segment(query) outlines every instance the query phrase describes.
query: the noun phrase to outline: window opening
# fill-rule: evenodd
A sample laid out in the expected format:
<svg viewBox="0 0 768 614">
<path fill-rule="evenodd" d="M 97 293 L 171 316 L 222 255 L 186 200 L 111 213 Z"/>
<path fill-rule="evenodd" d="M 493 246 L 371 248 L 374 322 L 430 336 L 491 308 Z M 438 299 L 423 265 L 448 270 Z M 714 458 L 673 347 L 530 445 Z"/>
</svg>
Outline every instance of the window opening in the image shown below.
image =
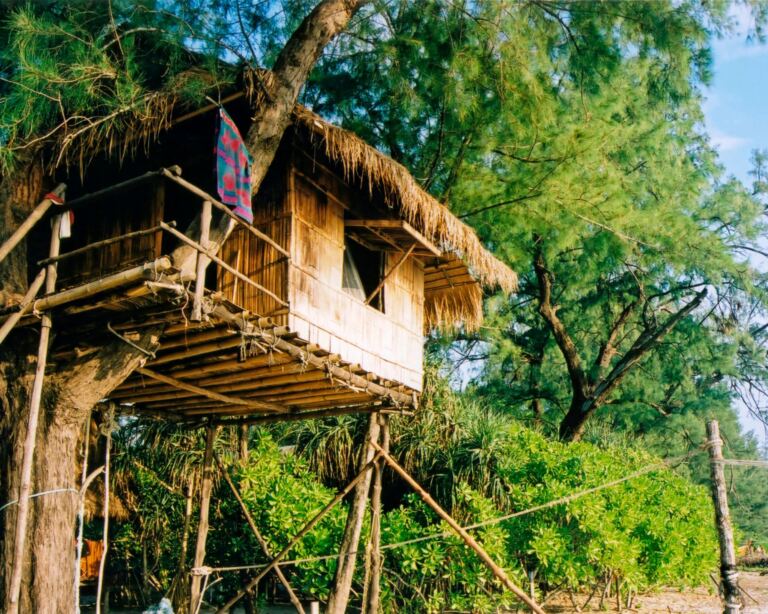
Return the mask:
<svg viewBox="0 0 768 614">
<path fill-rule="evenodd" d="M 384 277 L 384 252 L 371 250 L 354 241 L 346 239 L 345 246 L 342 281 L 342 289 L 359 300 L 364 302 L 377 287 Z M 370 306 L 384 313 L 384 290 L 383 288 L 371 302 Z"/>
</svg>

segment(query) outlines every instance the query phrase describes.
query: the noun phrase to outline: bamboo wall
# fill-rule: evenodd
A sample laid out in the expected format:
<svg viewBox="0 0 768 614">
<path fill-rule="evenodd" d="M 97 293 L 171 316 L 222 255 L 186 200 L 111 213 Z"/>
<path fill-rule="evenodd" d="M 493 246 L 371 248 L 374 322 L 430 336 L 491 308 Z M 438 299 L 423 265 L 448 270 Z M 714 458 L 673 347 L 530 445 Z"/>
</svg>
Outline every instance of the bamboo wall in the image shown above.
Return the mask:
<svg viewBox="0 0 768 614">
<path fill-rule="evenodd" d="M 334 177 L 317 177 L 317 182 L 294 169 L 290 176 L 289 201 L 293 214 L 292 262 L 290 268 L 289 301 L 291 305 L 288 326 L 301 337 L 381 377 L 402 383 L 416 390 L 421 390 L 423 369 L 423 270 L 419 262 L 410 258 L 387 281 L 384 288 L 385 314 L 367 305 L 342 290 L 342 270 L 344 250 L 344 194 L 333 195 Z M 397 258 L 397 254 L 388 254 L 387 271 Z M 315 169 L 315 175 L 324 173 L 319 169 Z"/>
<path fill-rule="evenodd" d="M 98 241 L 158 225 L 164 216 L 165 186 L 163 182 L 157 181 L 103 198 L 103 202 L 94 203 L 92 211 L 84 209 L 75 212 L 71 238 L 62 239 L 61 252 L 70 251 Z M 161 255 L 162 233 L 158 231 L 153 234 L 121 240 L 112 244 L 63 261 L 59 266 L 58 287 L 63 288 L 77 285 L 154 260 Z"/>
<path fill-rule="evenodd" d="M 288 296 L 288 260 L 273 247 L 255 237 L 245 229 L 238 226 L 222 247 L 220 257 L 233 267 L 286 301 Z M 291 218 L 282 187 L 283 178 L 279 177 L 267 177 L 273 188 L 260 195 L 253 207 L 254 219 L 253 225 L 270 237 L 283 248 L 289 249 L 291 233 Z M 217 288 L 228 300 L 260 316 L 272 317 L 278 325 L 287 325 L 287 309 L 265 293 L 239 280 L 229 272 L 219 269 L 217 273 Z"/>
</svg>

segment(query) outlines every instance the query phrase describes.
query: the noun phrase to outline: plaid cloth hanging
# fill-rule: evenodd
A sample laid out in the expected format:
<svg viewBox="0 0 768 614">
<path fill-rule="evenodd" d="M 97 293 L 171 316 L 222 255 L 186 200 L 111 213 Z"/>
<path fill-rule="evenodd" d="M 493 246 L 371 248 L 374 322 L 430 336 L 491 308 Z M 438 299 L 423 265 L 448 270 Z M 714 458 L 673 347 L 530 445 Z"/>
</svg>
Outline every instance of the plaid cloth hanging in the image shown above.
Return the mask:
<svg viewBox="0 0 768 614">
<path fill-rule="evenodd" d="M 220 118 L 216 152 L 217 164 L 217 184 L 218 192 L 222 202 L 234 208 L 234 213 L 249 222 L 253 223 L 253 214 L 251 206 L 251 191 L 250 172 L 251 158 L 237 127 L 232 119 L 224 110 L 220 108 Z"/>
</svg>

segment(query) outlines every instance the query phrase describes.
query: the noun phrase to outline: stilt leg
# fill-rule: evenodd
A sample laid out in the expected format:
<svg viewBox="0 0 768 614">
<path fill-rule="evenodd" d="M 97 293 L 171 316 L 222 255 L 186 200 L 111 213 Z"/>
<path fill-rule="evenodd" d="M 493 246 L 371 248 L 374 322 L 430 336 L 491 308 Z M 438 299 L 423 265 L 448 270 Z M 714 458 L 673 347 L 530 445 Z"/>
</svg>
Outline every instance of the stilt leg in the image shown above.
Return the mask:
<svg viewBox="0 0 768 614">
<path fill-rule="evenodd" d="M 209 527 L 209 518 L 210 500 L 213 483 L 213 447 L 218 427 L 208 426 L 202 474 L 201 491 L 201 499 L 196 546 L 193 567 L 197 568 L 202 566 L 204 561 L 207 536 Z M 201 592 L 201 576 L 194 575 L 191 582 L 190 611 L 195 612 L 202 597 Z"/>
<path fill-rule="evenodd" d="M 366 578 L 363 609 L 365 614 L 377 614 L 379 610 L 381 572 L 383 562 L 380 548 L 381 534 L 381 502 L 384 461 L 380 460 L 374 469 L 371 496 L 371 523 L 370 536 L 366 553 Z M 389 417 L 384 414 L 379 415 L 381 447 L 385 452 L 389 453 Z"/>
<path fill-rule="evenodd" d="M 345 530 L 340 547 L 338 565 L 334 581 L 334 586 L 329 598 L 326 614 L 344 614 L 347 608 L 353 577 L 357 553 L 371 481 L 371 471 L 369 471 L 356 487 L 350 505 Z M 380 428 L 377 413 L 370 416 L 367 438 L 362 450 L 360 462 L 361 467 L 366 466 L 375 455 L 373 447 L 378 441 Z"/>
<path fill-rule="evenodd" d="M 16 519 L 13 563 L 10 587 L 10 603 L 9 614 L 18 614 L 19 600 L 22 578 L 27 526 L 30 505 L 29 496 L 31 488 L 33 460 L 40 409 L 52 319 L 48 313 L 43 313 L 41 320 L 41 328 L 36 367 L 30 402 L 30 409 L 24 446 Z M 60 237 L 61 215 L 54 217 L 49 253 L 50 257 L 58 257 L 60 246 Z M 46 293 L 54 293 L 57 269 L 55 263 L 47 266 L 45 285 Z"/>
<path fill-rule="evenodd" d="M 342 501 L 370 471 L 378 458 L 377 454 L 355 477 L 346 487 L 342 490 L 300 530 L 278 554 L 253 578 L 234 596 L 218 610 L 216 614 L 224 614 L 264 577 L 282 561 L 296 544 L 316 526 L 318 522 Z"/>
</svg>

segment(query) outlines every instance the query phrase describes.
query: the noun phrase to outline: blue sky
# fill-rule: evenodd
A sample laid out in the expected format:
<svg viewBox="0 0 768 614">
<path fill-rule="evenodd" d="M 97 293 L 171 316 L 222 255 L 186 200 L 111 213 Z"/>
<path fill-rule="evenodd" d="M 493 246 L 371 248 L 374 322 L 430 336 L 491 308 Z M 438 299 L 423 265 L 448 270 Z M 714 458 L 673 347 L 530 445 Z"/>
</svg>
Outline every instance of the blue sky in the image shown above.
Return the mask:
<svg viewBox="0 0 768 614">
<path fill-rule="evenodd" d="M 753 149 L 768 148 L 768 45 L 746 41 L 750 18 L 742 12 L 733 10 L 738 23 L 737 31 L 726 39 L 717 41 L 714 46 L 714 81 L 706 91 L 707 99 L 704 106 L 707 128 L 713 143 L 718 147 L 721 159 L 728 171 L 744 181 L 748 181 L 749 159 Z"/>
<path fill-rule="evenodd" d="M 714 81 L 707 90 L 704 108 L 706 119 L 706 127 L 712 142 L 718 149 L 721 161 L 729 173 L 749 184 L 750 156 L 753 149 L 768 149 L 768 44 L 751 43 L 747 41 L 750 18 L 743 10 L 733 8 L 732 13 L 738 25 L 737 31 L 727 38 L 716 42 L 714 46 Z M 764 444 L 768 446 L 768 436 L 764 426 L 741 409 L 741 419 L 745 429 L 753 431 Z"/>
</svg>

